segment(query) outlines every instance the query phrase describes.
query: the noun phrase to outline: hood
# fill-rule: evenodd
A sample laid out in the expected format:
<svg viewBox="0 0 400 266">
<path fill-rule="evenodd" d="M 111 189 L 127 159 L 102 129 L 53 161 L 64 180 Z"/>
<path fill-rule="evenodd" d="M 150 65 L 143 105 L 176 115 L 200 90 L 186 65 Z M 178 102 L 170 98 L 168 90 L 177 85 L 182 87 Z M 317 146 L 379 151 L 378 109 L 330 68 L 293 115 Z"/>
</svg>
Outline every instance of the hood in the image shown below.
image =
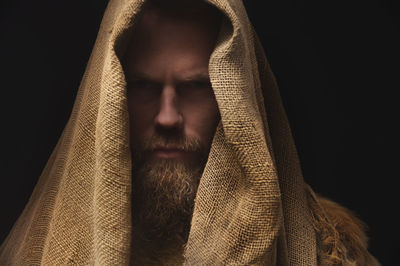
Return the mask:
<svg viewBox="0 0 400 266">
<path fill-rule="evenodd" d="M 250 264 L 265 265 L 317 265 L 316 239 L 297 154 L 275 80 L 241 0 L 206 0 L 224 15 L 217 43 L 209 62 L 209 76 L 219 108 L 221 119 L 212 142 L 210 153 L 198 188 L 190 232 L 184 255 L 186 265 Z M 120 58 L 124 51 L 137 16 L 143 6 L 144 0 L 111 0 L 108 5 L 69 120 L 43 172 L 25 209 L 0 249 L 0 259 L 1 263 L 58 265 L 63 264 L 129 265 L 130 261 L 131 235 L 131 158 L 129 138 L 129 125 L 125 79 Z"/>
</svg>

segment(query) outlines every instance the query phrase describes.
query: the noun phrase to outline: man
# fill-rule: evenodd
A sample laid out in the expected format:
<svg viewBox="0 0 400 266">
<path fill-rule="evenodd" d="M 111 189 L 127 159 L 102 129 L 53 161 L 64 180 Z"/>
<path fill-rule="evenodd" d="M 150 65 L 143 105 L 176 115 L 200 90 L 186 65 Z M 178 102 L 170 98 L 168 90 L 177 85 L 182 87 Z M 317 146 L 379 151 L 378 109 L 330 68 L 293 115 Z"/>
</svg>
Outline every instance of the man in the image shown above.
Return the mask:
<svg viewBox="0 0 400 266">
<path fill-rule="evenodd" d="M 132 209 L 134 230 L 132 251 L 133 259 L 139 265 L 149 264 L 149 261 L 136 261 L 139 259 L 148 258 L 161 264 L 166 258 L 163 256 L 181 257 L 188 236 L 193 205 L 199 181 L 206 162 L 210 147 L 219 119 L 219 114 L 217 104 L 208 75 L 208 61 L 216 43 L 220 21 L 217 11 L 204 4 L 191 4 L 185 8 L 181 6 L 177 9 L 160 2 L 156 6 L 150 5 L 137 22 L 124 59 L 130 119 L 131 148 L 133 156 L 133 192 Z"/>
<path fill-rule="evenodd" d="M 342 207 L 316 196 L 303 181 L 296 152 L 274 78 L 240 1 L 111 1 L 104 17 L 70 120 L 37 185 L 26 208 L 0 249 L 1 264 L 45 265 L 86 264 L 122 265 L 131 264 L 242 265 L 373 265 L 377 263 L 367 250 L 361 223 Z"/>
</svg>

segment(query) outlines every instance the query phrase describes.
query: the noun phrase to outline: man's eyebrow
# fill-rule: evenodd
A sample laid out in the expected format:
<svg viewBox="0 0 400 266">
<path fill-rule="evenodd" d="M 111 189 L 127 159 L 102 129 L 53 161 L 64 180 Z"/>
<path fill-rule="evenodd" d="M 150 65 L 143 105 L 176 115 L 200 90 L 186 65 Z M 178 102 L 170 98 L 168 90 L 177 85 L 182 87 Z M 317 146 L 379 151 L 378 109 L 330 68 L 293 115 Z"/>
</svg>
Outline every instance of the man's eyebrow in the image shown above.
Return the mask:
<svg viewBox="0 0 400 266">
<path fill-rule="evenodd" d="M 190 82 L 195 81 L 206 82 L 210 82 L 210 78 L 208 72 L 209 71 L 201 71 L 203 72 L 199 72 L 192 74 L 182 74 L 182 76 L 177 78 L 175 82 Z M 128 79 L 128 83 L 129 81 L 142 80 L 146 80 L 152 82 L 158 83 L 159 81 L 155 78 L 150 75 L 143 72 L 134 72 Z"/>
<path fill-rule="evenodd" d="M 133 80 L 143 79 L 144 80 L 154 81 L 156 80 L 149 75 L 145 73 L 141 72 L 135 72 L 129 76 L 131 78 L 129 79 L 128 77 L 128 81 Z"/>
<path fill-rule="evenodd" d="M 209 82 L 210 80 L 208 72 L 201 72 L 191 75 L 184 76 L 180 81 L 187 82 L 194 81 Z"/>
</svg>

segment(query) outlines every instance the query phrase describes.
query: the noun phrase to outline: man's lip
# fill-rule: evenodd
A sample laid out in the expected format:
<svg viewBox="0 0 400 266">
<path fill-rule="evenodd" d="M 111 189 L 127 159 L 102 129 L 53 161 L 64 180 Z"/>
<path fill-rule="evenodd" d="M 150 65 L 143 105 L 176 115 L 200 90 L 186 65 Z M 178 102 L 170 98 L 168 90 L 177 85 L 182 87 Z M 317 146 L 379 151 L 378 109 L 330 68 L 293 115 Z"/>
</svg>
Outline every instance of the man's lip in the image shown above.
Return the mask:
<svg viewBox="0 0 400 266">
<path fill-rule="evenodd" d="M 157 148 L 153 150 L 153 156 L 157 157 L 158 158 L 181 158 L 185 156 L 188 152 L 184 150 L 176 148 Z"/>
</svg>

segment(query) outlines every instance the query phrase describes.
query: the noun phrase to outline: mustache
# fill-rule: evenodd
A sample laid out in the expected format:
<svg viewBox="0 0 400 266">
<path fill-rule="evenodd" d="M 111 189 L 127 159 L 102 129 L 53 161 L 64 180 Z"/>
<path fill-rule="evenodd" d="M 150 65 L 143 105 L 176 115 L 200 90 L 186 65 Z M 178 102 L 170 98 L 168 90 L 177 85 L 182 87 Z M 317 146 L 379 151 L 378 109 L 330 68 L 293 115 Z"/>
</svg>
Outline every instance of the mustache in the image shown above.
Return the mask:
<svg viewBox="0 0 400 266">
<path fill-rule="evenodd" d="M 183 137 L 176 137 L 172 138 L 159 135 L 155 135 L 150 138 L 143 141 L 135 148 L 136 152 L 150 152 L 154 151 L 158 149 L 176 149 L 185 151 L 190 152 L 197 152 L 203 150 L 202 142 L 197 138 L 191 137 L 193 138 Z"/>
<path fill-rule="evenodd" d="M 154 160 L 151 155 L 154 151 L 161 149 L 168 149 L 181 150 L 185 152 L 189 152 L 195 159 L 190 161 L 188 165 L 203 163 L 207 162 L 208 154 L 208 149 L 203 142 L 199 139 L 195 137 L 190 137 L 179 135 L 170 137 L 165 135 L 157 134 L 149 138 L 145 139 L 131 147 L 132 156 L 133 168 L 134 169 L 140 168 L 144 164 L 150 162 Z"/>
</svg>

